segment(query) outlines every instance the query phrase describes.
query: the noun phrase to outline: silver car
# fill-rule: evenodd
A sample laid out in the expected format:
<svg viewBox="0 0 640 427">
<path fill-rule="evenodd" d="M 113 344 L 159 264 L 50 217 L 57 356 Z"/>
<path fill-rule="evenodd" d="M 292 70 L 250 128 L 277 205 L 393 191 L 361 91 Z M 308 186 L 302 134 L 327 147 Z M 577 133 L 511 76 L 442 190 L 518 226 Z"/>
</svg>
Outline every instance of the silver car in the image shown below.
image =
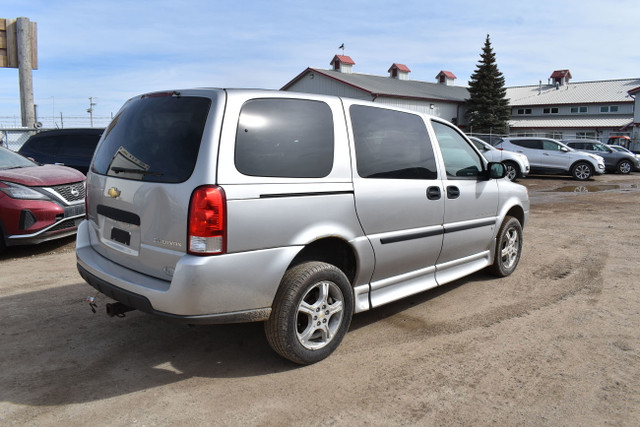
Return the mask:
<svg viewBox="0 0 640 427">
<path fill-rule="evenodd" d="M 115 301 L 106 305 L 108 314 L 120 317 L 132 308 L 192 324 L 263 321 L 268 344 L 279 354 L 296 363 L 307 364 L 322 360 L 334 351 L 348 331 L 352 315 L 455 280 L 485 268 L 499 277 L 513 273 L 522 254 L 523 228 L 530 212 L 526 188 L 503 179 L 507 171 L 501 163 L 489 163 L 455 126 L 437 117 L 353 99 L 277 91 L 197 89 L 146 94 L 130 99 L 114 118 L 98 144 L 87 179 L 87 217 L 79 227 L 76 249 L 78 271 L 89 284 Z"/>
<path fill-rule="evenodd" d="M 508 137 L 496 144 L 496 148 L 513 151 L 526 155 L 529 161 L 532 174 L 560 174 L 569 175 L 578 180 L 587 180 L 597 174 L 603 174 L 605 170 L 604 159 L 597 155 L 578 151 L 554 139 L 535 137 Z"/>
<path fill-rule="evenodd" d="M 469 136 L 470 140 L 489 162 L 502 162 L 505 166 L 507 170 L 507 176 L 511 181 L 515 181 L 518 178 L 524 178 L 529 174 L 530 166 L 528 159 L 526 155 L 506 150 L 499 150 L 489 144 L 480 138 Z"/>
</svg>

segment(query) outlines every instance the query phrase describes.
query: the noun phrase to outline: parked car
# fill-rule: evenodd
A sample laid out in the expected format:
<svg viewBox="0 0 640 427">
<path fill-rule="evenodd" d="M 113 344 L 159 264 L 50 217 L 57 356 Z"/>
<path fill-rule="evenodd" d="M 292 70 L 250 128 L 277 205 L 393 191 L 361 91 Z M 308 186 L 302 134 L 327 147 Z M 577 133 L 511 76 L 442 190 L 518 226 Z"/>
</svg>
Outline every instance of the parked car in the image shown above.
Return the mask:
<svg viewBox="0 0 640 427">
<path fill-rule="evenodd" d="M 89 128 L 85 129 L 63 129 L 42 131 L 30 137 L 17 152 L 42 164 L 55 164 L 68 166 L 78 170 L 86 175 L 90 163 L 97 144 L 104 129 L 94 128 Z"/>
<path fill-rule="evenodd" d="M 483 140 L 477 137 L 469 136 L 470 140 L 489 162 L 502 162 L 507 169 L 507 176 L 509 180 L 514 181 L 518 178 L 523 178 L 528 175 L 530 168 L 530 164 L 526 155 L 506 150 L 499 150 Z"/>
<path fill-rule="evenodd" d="M 499 277 L 513 273 L 522 252 L 522 230 L 530 211 L 526 188 L 505 179 L 506 169 L 502 163 L 489 163 L 453 124 L 425 114 L 353 99 L 279 91 L 194 89 L 138 96 L 128 101 L 106 130 L 94 156 L 88 176 L 87 219 L 80 224 L 76 247 L 78 270 L 86 282 L 117 302 L 107 304 L 107 313 L 118 316 L 133 308 L 189 323 L 218 323 L 264 321 L 267 341 L 277 353 L 300 365 L 317 362 L 333 352 L 348 330 L 353 315 L 460 278 L 485 268 Z"/>
<path fill-rule="evenodd" d="M 496 144 L 496 148 L 513 151 L 526 155 L 530 163 L 530 174 L 565 174 L 573 176 L 576 180 L 586 180 L 597 174 L 605 173 L 604 159 L 596 155 L 577 151 L 556 140 L 536 137 L 509 137 Z"/>
<path fill-rule="evenodd" d="M 596 140 L 577 139 L 575 140 L 564 140 L 563 142 L 570 147 L 577 150 L 599 155 L 604 159 L 605 165 L 605 169 L 610 172 L 618 172 L 623 174 L 627 174 L 636 169 L 640 168 L 640 163 L 636 157 L 632 154 L 621 152 L 614 149 Z"/>
<path fill-rule="evenodd" d="M 610 136 L 607 141 L 607 145 L 617 145 L 622 146 L 628 149 L 631 148 L 631 138 L 628 136 Z"/>
<path fill-rule="evenodd" d="M 617 145 L 606 145 L 609 147 L 617 151 L 627 153 L 633 155 L 640 163 L 640 154 L 636 153 L 635 153 L 624 147 Z M 635 171 L 640 171 L 640 168 L 636 168 Z"/>
<path fill-rule="evenodd" d="M 0 251 L 8 246 L 34 244 L 71 235 L 76 232 L 77 226 L 84 217 L 85 177 L 82 173 L 67 167 L 51 165 L 39 165 L 28 159 L 0 146 Z"/>
</svg>

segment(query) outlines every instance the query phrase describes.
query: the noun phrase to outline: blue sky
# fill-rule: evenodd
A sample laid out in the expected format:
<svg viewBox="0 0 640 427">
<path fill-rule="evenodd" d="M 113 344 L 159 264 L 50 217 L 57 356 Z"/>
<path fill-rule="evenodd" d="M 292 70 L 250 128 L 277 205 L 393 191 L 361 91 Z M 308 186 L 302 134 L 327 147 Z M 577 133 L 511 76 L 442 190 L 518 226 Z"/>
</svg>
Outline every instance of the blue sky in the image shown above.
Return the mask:
<svg viewBox="0 0 640 427">
<path fill-rule="evenodd" d="M 76 1 L 66 0 L 2 0 L 1 18 L 26 17 L 37 23 L 39 69 L 33 71 L 34 96 L 39 118 L 47 126 L 54 116 L 59 126 L 59 115 L 88 118 L 89 97 L 94 97 L 94 117 L 110 117 L 130 97 L 149 91 L 199 86 L 280 88 L 307 67 L 328 68 L 333 55 L 343 53 L 337 48 L 344 42 L 344 53 L 355 61 L 354 72 L 385 75 L 392 62 L 403 63 L 411 69 L 410 79 L 433 81 L 440 70 L 452 71 L 458 78 L 455 83 L 465 87 L 479 60 L 486 35 L 490 35 L 498 66 L 508 86 L 544 83 L 555 69 L 570 69 L 575 81 L 640 77 L 640 28 L 637 23 L 640 12 L 638 0 L 493 1 L 457 0 L 442 1 L 422 0 L 387 1 L 375 0 L 271 1 L 165 0 L 153 1 L 109 0 Z M 18 69 L 0 68 L 0 127 L 20 125 Z"/>
</svg>

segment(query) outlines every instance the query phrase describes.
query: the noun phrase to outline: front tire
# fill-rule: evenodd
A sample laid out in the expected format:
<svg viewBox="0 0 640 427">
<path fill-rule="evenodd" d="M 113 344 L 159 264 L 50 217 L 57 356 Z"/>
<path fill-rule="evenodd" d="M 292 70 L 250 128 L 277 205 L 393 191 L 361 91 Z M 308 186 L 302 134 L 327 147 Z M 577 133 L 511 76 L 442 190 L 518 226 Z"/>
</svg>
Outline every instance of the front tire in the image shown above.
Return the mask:
<svg viewBox="0 0 640 427">
<path fill-rule="evenodd" d="M 518 178 L 520 173 L 518 165 L 510 161 L 506 161 L 508 162 L 503 162 L 506 168 L 506 176 L 510 181 L 514 182 Z"/>
<path fill-rule="evenodd" d="M 522 227 L 519 221 L 515 217 L 506 216 L 501 226 L 497 236 L 496 252 L 494 258 L 494 262 L 489 268 L 491 273 L 499 277 L 505 277 L 511 274 L 517 266 L 521 257 L 523 237 Z"/>
<path fill-rule="evenodd" d="M 623 160 L 618 163 L 617 167 L 617 171 L 622 174 L 628 174 L 630 173 L 632 169 L 632 165 L 630 161 L 626 160 Z"/>
<path fill-rule="evenodd" d="M 588 180 L 593 174 L 593 169 L 591 165 L 585 162 L 578 162 L 572 169 L 572 176 L 576 179 L 582 181 Z"/>
<path fill-rule="evenodd" d="M 274 351 L 293 362 L 304 365 L 317 362 L 329 356 L 338 346 L 344 337 L 349 327 L 353 313 L 354 299 L 351 284 L 343 272 L 333 265 L 321 262 L 308 262 L 293 267 L 285 273 L 273 303 L 271 315 L 264 325 L 267 340 Z"/>
</svg>

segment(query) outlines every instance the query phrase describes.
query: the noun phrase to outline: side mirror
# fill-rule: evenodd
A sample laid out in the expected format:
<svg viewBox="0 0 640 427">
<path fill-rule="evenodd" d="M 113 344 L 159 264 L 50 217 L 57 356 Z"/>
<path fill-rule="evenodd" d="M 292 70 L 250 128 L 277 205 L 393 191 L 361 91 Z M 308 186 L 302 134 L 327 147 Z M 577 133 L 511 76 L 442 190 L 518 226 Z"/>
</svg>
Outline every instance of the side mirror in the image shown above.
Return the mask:
<svg viewBox="0 0 640 427">
<path fill-rule="evenodd" d="M 560 147 L 560 149 L 561 151 L 567 153 L 565 152 L 569 152 L 569 150 L 565 147 Z"/>
<path fill-rule="evenodd" d="M 487 168 L 487 179 L 500 179 L 504 178 L 507 174 L 506 168 L 504 164 L 500 162 L 489 162 Z"/>
</svg>

